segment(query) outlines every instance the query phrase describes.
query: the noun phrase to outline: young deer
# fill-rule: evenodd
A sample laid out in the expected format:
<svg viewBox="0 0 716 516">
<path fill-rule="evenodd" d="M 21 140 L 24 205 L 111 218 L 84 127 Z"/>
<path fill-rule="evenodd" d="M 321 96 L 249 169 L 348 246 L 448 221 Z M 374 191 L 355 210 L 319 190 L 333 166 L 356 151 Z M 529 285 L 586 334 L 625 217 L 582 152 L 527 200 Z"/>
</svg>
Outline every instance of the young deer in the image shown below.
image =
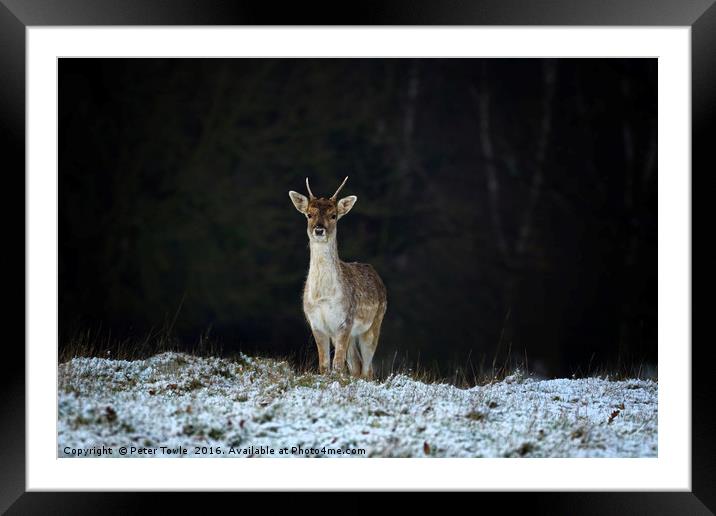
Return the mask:
<svg viewBox="0 0 716 516">
<path fill-rule="evenodd" d="M 337 249 L 337 221 L 349 212 L 357 200 L 357 196 L 348 196 L 337 201 L 337 196 L 347 181 L 347 176 L 336 192 L 330 198 L 314 197 L 306 177 L 308 197 L 291 190 L 289 195 L 296 209 L 306 216 L 310 253 L 310 265 L 303 293 L 303 308 L 318 348 L 319 368 L 322 373 L 330 372 L 330 342 L 335 348 L 333 367 L 334 372 L 342 372 L 347 359 L 350 374 L 356 376 L 373 377 L 372 361 L 378 342 L 382 322 L 387 306 L 387 293 L 383 282 L 371 265 L 359 263 L 346 263 L 340 260 Z"/>
</svg>

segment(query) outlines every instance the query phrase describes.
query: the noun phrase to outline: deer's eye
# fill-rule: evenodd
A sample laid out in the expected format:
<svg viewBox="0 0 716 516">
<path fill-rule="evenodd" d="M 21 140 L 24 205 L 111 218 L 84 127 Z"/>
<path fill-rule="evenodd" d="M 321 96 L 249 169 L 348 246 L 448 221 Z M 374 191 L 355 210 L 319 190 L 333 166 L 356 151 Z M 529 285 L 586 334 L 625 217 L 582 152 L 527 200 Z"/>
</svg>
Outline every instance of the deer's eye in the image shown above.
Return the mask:
<svg viewBox="0 0 716 516">
<path fill-rule="evenodd" d="M 335 220 L 336 218 L 336 214 L 333 214 L 331 218 Z"/>
<path fill-rule="evenodd" d="M 312 218 L 312 214 L 308 213 L 307 216 L 309 219 Z"/>
</svg>

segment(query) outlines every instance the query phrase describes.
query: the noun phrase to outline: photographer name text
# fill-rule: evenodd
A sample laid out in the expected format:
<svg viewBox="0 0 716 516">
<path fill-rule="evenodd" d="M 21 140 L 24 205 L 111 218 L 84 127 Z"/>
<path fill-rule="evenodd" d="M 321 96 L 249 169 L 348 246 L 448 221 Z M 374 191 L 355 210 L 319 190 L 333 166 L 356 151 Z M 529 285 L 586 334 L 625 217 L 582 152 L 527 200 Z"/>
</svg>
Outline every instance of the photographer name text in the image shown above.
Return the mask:
<svg viewBox="0 0 716 516">
<path fill-rule="evenodd" d="M 244 447 L 224 446 L 197 446 L 193 447 L 177 446 L 171 447 L 167 446 L 147 447 L 133 445 L 116 447 L 102 445 L 80 448 L 66 446 L 63 450 L 64 456 L 75 457 L 113 457 L 130 456 L 134 457 L 167 456 L 177 457 L 182 456 L 239 456 L 246 457 L 287 456 L 339 456 L 343 455 L 366 456 L 366 450 L 361 448 L 333 448 L 325 446 L 315 447 L 305 447 L 297 446 L 276 448 L 269 446 L 248 446 Z"/>
</svg>

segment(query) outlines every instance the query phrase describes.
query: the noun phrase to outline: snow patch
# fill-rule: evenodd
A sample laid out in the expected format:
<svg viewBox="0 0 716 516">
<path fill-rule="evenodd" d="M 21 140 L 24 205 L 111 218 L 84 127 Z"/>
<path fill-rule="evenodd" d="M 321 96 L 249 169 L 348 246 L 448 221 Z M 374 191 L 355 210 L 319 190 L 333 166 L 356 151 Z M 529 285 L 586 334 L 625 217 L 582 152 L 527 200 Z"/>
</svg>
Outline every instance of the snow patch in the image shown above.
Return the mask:
<svg viewBox="0 0 716 516">
<path fill-rule="evenodd" d="M 598 378 L 533 381 L 519 372 L 498 383 L 464 389 L 445 384 L 425 384 L 400 373 L 380 382 L 297 373 L 285 362 L 239 355 L 238 359 L 211 358 L 168 352 L 143 360 L 128 361 L 99 358 L 76 358 L 59 366 L 58 433 L 58 457 L 74 456 L 69 450 L 102 447 L 187 448 L 187 457 L 201 454 L 201 447 L 220 447 L 219 457 L 272 456 L 267 450 L 300 447 L 304 452 L 288 456 L 328 456 L 332 450 L 365 450 L 365 454 L 340 456 L 357 457 L 657 457 L 658 384 L 650 380 L 611 381 Z M 227 454 L 233 448 L 243 453 Z M 126 456 L 141 456 L 138 451 Z"/>
</svg>

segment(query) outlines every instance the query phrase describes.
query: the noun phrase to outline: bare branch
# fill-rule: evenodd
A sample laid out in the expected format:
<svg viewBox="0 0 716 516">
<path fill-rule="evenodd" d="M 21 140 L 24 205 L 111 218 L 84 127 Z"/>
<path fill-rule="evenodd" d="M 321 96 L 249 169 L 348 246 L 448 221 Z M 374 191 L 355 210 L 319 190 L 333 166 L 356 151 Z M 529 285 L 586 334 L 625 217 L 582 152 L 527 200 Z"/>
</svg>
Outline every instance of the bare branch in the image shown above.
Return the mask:
<svg viewBox="0 0 716 516">
<path fill-rule="evenodd" d="M 642 175 L 641 186 L 641 191 L 642 195 L 646 193 L 648 187 L 651 181 L 652 176 L 656 168 L 657 148 L 657 142 L 656 129 L 651 130 L 649 145 Z"/>
<path fill-rule="evenodd" d="M 485 158 L 485 175 L 489 197 L 490 214 L 497 241 L 498 248 L 505 261 L 509 262 L 510 257 L 507 243 L 503 229 L 499 206 L 499 185 L 490 130 L 490 100 L 485 71 L 483 66 L 483 74 L 479 90 L 473 86 L 471 92 L 476 101 L 479 112 L 480 140 L 483 154 Z"/>
<path fill-rule="evenodd" d="M 541 123 L 535 163 L 536 168 L 532 178 L 527 206 L 524 213 L 515 252 L 520 256 L 525 252 L 531 231 L 533 214 L 541 194 L 544 177 L 544 164 L 546 156 L 547 145 L 551 134 L 553 102 L 557 71 L 557 61 L 547 58 L 543 63 L 543 83 L 544 87 L 543 106 L 543 114 Z"/>
<path fill-rule="evenodd" d="M 410 173 L 415 167 L 414 137 L 417 101 L 420 89 L 420 78 L 419 59 L 414 59 L 411 63 L 409 73 L 407 88 L 407 96 L 405 102 L 405 108 L 403 120 L 402 143 L 398 164 L 398 172 L 400 179 L 400 196 L 405 197 L 410 191 L 413 180 Z"/>
<path fill-rule="evenodd" d="M 624 113 L 622 129 L 624 146 L 625 164 L 625 179 L 626 181 L 624 195 L 624 203 L 626 208 L 630 215 L 634 205 L 634 191 L 633 193 L 634 177 L 635 145 L 633 133 L 628 114 Z M 629 79 L 624 77 L 621 82 L 621 87 L 622 93 L 625 103 L 631 102 L 631 85 Z"/>
</svg>

